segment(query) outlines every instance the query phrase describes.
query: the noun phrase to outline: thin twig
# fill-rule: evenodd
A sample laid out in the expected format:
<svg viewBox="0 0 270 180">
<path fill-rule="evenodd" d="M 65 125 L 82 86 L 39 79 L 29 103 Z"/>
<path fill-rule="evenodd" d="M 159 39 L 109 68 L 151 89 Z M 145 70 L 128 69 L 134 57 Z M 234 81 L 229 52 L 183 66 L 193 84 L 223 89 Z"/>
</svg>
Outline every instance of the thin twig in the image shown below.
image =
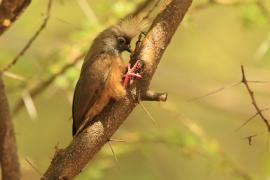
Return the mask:
<svg viewBox="0 0 270 180">
<path fill-rule="evenodd" d="M 267 133 L 267 140 L 266 149 L 268 153 L 269 151 L 269 137 L 270 133 Z"/>
<path fill-rule="evenodd" d="M 246 82 L 251 83 L 257 83 L 259 84 L 262 83 L 260 84 L 265 83 L 269 83 L 269 81 L 265 81 L 255 80 L 249 80 Z"/>
<path fill-rule="evenodd" d="M 152 115 L 147 109 L 142 102 L 143 101 L 139 101 L 139 104 L 147 115 L 152 121 L 155 126 L 157 126 L 157 122 L 156 121 Z"/>
<path fill-rule="evenodd" d="M 215 141 L 216 148 L 210 153 L 213 153 L 219 156 L 220 156 L 221 162 L 222 167 L 226 166 L 232 169 L 231 173 L 242 178 L 242 179 L 251 180 L 253 179 L 251 175 L 250 175 L 248 171 L 246 171 L 239 166 L 227 155 L 226 151 L 225 149 L 220 147 L 218 141 L 217 143 L 215 139 L 209 137 L 209 136 L 205 130 L 193 120 L 189 118 L 184 116 L 176 110 L 168 106 L 162 104 L 162 109 L 164 110 L 170 115 L 178 120 L 194 135 L 199 138 L 203 145 L 204 144 L 211 144 Z"/>
<path fill-rule="evenodd" d="M 256 110 L 258 114 L 261 118 L 265 124 L 267 128 L 268 132 L 270 132 L 270 125 L 268 119 L 263 115 L 262 110 L 263 109 L 260 109 L 255 98 L 254 93 L 250 87 L 247 80 L 245 73 L 244 67 L 245 66 L 241 65 L 242 81 L 241 81 L 245 86 L 250 96 L 252 103 L 252 104 Z"/>
<path fill-rule="evenodd" d="M 127 143 L 127 141 L 120 139 L 109 138 L 111 139 L 108 141 L 115 142 L 120 142 Z"/>
<path fill-rule="evenodd" d="M 35 33 L 29 40 L 23 48 L 15 57 L 11 62 L 1 69 L 0 74 L 5 72 L 7 71 L 18 62 L 18 61 L 25 53 L 31 46 L 33 43 L 37 38 L 42 31 L 47 25 L 48 22 L 50 18 L 50 14 L 52 5 L 52 0 L 48 0 L 47 11 L 46 10 L 46 15 L 41 25 Z"/>
<path fill-rule="evenodd" d="M 249 119 L 236 129 L 237 132 L 239 130 L 247 124 L 258 115 L 260 114 L 258 113 L 257 111 L 254 115 L 249 118 Z M 266 109 L 262 109 L 261 112 L 268 110 L 270 109 L 268 108 L 264 108 Z"/>
<path fill-rule="evenodd" d="M 29 89 L 29 94 L 32 98 L 33 99 L 39 94 L 43 92 L 51 84 L 55 81 L 55 79 L 63 74 L 69 69 L 71 68 L 81 60 L 85 55 L 86 54 L 82 53 L 73 58 L 70 63 L 64 65 L 59 71 L 55 73 L 50 76 L 45 80 L 36 85 L 35 87 L 30 90 Z M 22 98 L 20 98 L 15 105 L 13 109 L 13 115 L 19 114 L 18 113 L 21 109 L 22 108 L 24 103 Z"/>
<path fill-rule="evenodd" d="M 33 120 L 37 118 L 38 116 L 37 110 L 33 100 L 28 91 L 23 91 L 22 94 L 22 98 L 27 111 L 30 116 L 31 119 Z"/>
<path fill-rule="evenodd" d="M 113 148 L 110 142 L 110 139 L 107 143 L 109 146 L 112 153 L 113 154 L 116 165 L 118 166 L 118 160 Z"/>
<path fill-rule="evenodd" d="M 241 80 L 240 82 L 234 83 L 230 85 L 225 86 L 212 91 L 203 95 L 189 99 L 188 98 L 188 102 L 190 102 L 205 98 L 206 97 L 208 97 L 216 94 L 219 93 L 224 90 L 229 89 L 241 84 L 242 82 Z M 251 80 L 248 80 L 247 83 L 269 83 L 269 81 L 252 80 Z"/>
<path fill-rule="evenodd" d="M 19 75 L 9 72 L 5 72 L 4 71 L 3 76 L 9 77 L 9 78 L 21 81 L 25 81 L 25 78 Z"/>
<path fill-rule="evenodd" d="M 37 175 L 41 175 L 39 176 L 43 177 L 43 175 L 41 171 L 29 160 L 27 159 L 29 158 L 25 158 L 25 160 L 34 170 L 35 171 L 39 174 Z"/>
<path fill-rule="evenodd" d="M 236 82 L 238 83 L 234 83 L 230 85 L 219 88 L 206 94 L 196 97 L 192 98 L 187 101 L 191 102 L 189 101 L 195 101 L 199 99 L 202 99 L 206 97 L 211 96 L 218 93 L 222 91 L 236 86 L 242 83 L 240 82 Z"/>
</svg>

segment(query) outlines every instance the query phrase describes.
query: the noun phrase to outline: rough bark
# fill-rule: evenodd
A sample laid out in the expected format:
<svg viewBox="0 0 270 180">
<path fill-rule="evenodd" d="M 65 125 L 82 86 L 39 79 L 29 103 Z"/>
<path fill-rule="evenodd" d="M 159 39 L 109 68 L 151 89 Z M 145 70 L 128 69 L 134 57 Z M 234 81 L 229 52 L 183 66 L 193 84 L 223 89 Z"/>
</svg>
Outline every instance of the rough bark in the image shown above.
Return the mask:
<svg viewBox="0 0 270 180">
<path fill-rule="evenodd" d="M 0 35 L 8 29 L 12 24 L 19 16 L 29 4 L 30 4 L 31 0 L 3 0 L 1 1 L 0 2 Z"/>
<path fill-rule="evenodd" d="M 17 154 L 16 140 L 13 126 L 10 114 L 10 110 L 7 98 L 6 96 L 4 84 L 2 79 L 0 75 L 0 157 L 2 172 L 2 179 L 7 180 L 16 180 L 20 179 L 20 175 L 19 162 Z"/>
<path fill-rule="evenodd" d="M 57 150 L 53 159 L 48 169 L 45 173 L 42 179 L 72 179 L 81 172 L 84 167 L 111 137 L 125 120 L 138 103 L 133 93 L 134 89 L 128 89 L 128 93 L 126 97 L 120 101 L 116 102 L 112 102 L 104 109 L 102 113 L 95 118 L 95 122 L 85 129 L 86 130 L 73 139 L 69 146 L 64 149 Z M 176 30 L 182 20 L 190 5 L 193 0 L 173 0 L 171 1 L 167 1 L 166 5 L 161 13 L 156 18 L 146 36 L 132 58 L 132 60 L 141 59 L 145 61 L 144 78 L 137 83 L 137 88 L 142 97 L 146 95 L 148 91 L 150 83 L 159 62 L 164 52 Z"/>
<path fill-rule="evenodd" d="M 0 73 L 0 152 L 1 172 L 3 180 L 16 180 L 20 179 L 20 167 L 17 152 L 16 139 L 13 125 L 12 120 L 10 113 L 10 109 L 7 97 L 6 95 L 4 83 L 2 79 L 2 73 Z M 2 35 L 12 24 L 29 4 L 30 4 L 31 0 L 0 0 L 0 35 Z"/>
</svg>

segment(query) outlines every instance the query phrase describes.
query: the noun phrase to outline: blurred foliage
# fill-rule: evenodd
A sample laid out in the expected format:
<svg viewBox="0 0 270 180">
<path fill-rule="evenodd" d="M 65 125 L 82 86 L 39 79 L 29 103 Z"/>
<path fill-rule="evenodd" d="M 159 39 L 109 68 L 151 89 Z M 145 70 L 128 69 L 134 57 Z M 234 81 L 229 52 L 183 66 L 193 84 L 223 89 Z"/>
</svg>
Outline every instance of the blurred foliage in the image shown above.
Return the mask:
<svg viewBox="0 0 270 180">
<path fill-rule="evenodd" d="M 259 7 L 258 7 L 257 3 L 249 3 L 247 4 L 242 6 L 242 13 L 243 24 L 248 27 L 253 26 L 251 25 L 264 27 L 268 24 L 268 20 L 267 18 L 263 12 L 263 10 Z"/>
<path fill-rule="evenodd" d="M 241 76 L 239 64 L 245 64 L 247 71 L 247 76 L 252 80 L 269 80 L 270 56 L 270 1 L 262 0 L 263 8 L 254 0 L 243 1 L 220 0 L 213 3 L 206 1 L 197 0 L 193 4 L 183 23 L 165 54 L 152 83 L 152 89 L 169 92 L 169 98 L 167 103 L 145 102 L 146 106 L 158 122 L 158 127 L 154 126 L 149 118 L 142 109 L 138 106 L 114 137 L 126 142 L 111 142 L 118 158 L 116 163 L 108 145 L 96 156 L 76 179 L 129 179 L 133 180 L 196 179 L 217 179 L 221 180 L 256 179 L 265 179 L 270 177 L 270 157 L 266 150 L 266 136 L 258 136 L 250 147 L 243 137 L 266 130 L 258 117 L 238 132 L 233 132 L 237 127 L 255 113 L 245 89 L 240 86 L 228 89 L 212 96 L 192 102 L 186 100 L 239 81 Z M 10 100 L 12 105 L 20 98 L 22 90 L 26 91 L 48 77 L 57 72 L 77 55 L 86 51 L 97 33 L 132 11 L 141 0 L 89 0 L 86 8 L 92 17 L 81 7 L 78 0 L 73 1 L 55 0 L 52 9 L 52 16 L 47 27 L 11 72 L 23 77 L 27 81 L 19 81 L 5 77 Z M 54 146 L 64 147 L 71 141 L 71 103 L 74 86 L 79 75 L 81 62 L 56 79 L 51 86 L 34 100 L 38 113 L 38 119 L 31 119 L 25 110 L 14 116 L 17 138 L 21 160 L 23 179 L 37 179 L 40 175 L 24 160 L 28 158 L 40 171 L 45 171 L 54 153 Z M 29 8 L 7 33 L 0 38 L 1 61 L 0 67 L 9 62 L 24 45 L 42 22 L 47 1 L 33 1 Z M 269 83 L 264 84 L 251 84 L 262 108 L 269 106 Z M 265 112 L 269 118 L 270 113 Z M 155 13 L 159 11 L 159 6 Z"/>
</svg>

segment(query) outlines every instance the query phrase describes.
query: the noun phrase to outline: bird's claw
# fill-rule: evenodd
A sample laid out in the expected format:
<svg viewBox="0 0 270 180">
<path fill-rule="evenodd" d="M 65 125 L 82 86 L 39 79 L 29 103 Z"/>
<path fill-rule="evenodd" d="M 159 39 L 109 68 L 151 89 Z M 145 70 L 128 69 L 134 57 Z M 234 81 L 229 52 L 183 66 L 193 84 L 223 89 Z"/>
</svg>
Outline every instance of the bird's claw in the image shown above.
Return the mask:
<svg viewBox="0 0 270 180">
<path fill-rule="evenodd" d="M 123 84 L 125 88 L 127 88 L 131 79 L 133 78 L 137 79 L 141 79 L 142 77 L 142 75 L 140 73 L 143 67 L 143 63 L 144 64 L 142 60 L 137 60 L 135 64 L 131 67 L 131 64 L 128 65 L 127 73 L 124 76 L 124 80 Z"/>
</svg>

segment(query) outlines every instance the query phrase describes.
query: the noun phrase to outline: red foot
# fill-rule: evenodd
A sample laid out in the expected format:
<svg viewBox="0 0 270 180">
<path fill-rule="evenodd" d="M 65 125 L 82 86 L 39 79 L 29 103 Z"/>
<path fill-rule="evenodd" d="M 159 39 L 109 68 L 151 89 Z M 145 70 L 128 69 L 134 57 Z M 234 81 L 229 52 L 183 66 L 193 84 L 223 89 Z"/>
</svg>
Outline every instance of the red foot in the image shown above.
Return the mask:
<svg viewBox="0 0 270 180">
<path fill-rule="evenodd" d="M 137 60 L 133 67 L 131 69 L 131 65 L 129 63 L 127 72 L 124 76 L 124 79 L 123 84 L 126 89 L 129 84 L 131 78 L 134 78 L 139 79 L 143 77 L 136 71 L 139 71 L 142 67 L 142 62 L 141 60 Z"/>
</svg>

